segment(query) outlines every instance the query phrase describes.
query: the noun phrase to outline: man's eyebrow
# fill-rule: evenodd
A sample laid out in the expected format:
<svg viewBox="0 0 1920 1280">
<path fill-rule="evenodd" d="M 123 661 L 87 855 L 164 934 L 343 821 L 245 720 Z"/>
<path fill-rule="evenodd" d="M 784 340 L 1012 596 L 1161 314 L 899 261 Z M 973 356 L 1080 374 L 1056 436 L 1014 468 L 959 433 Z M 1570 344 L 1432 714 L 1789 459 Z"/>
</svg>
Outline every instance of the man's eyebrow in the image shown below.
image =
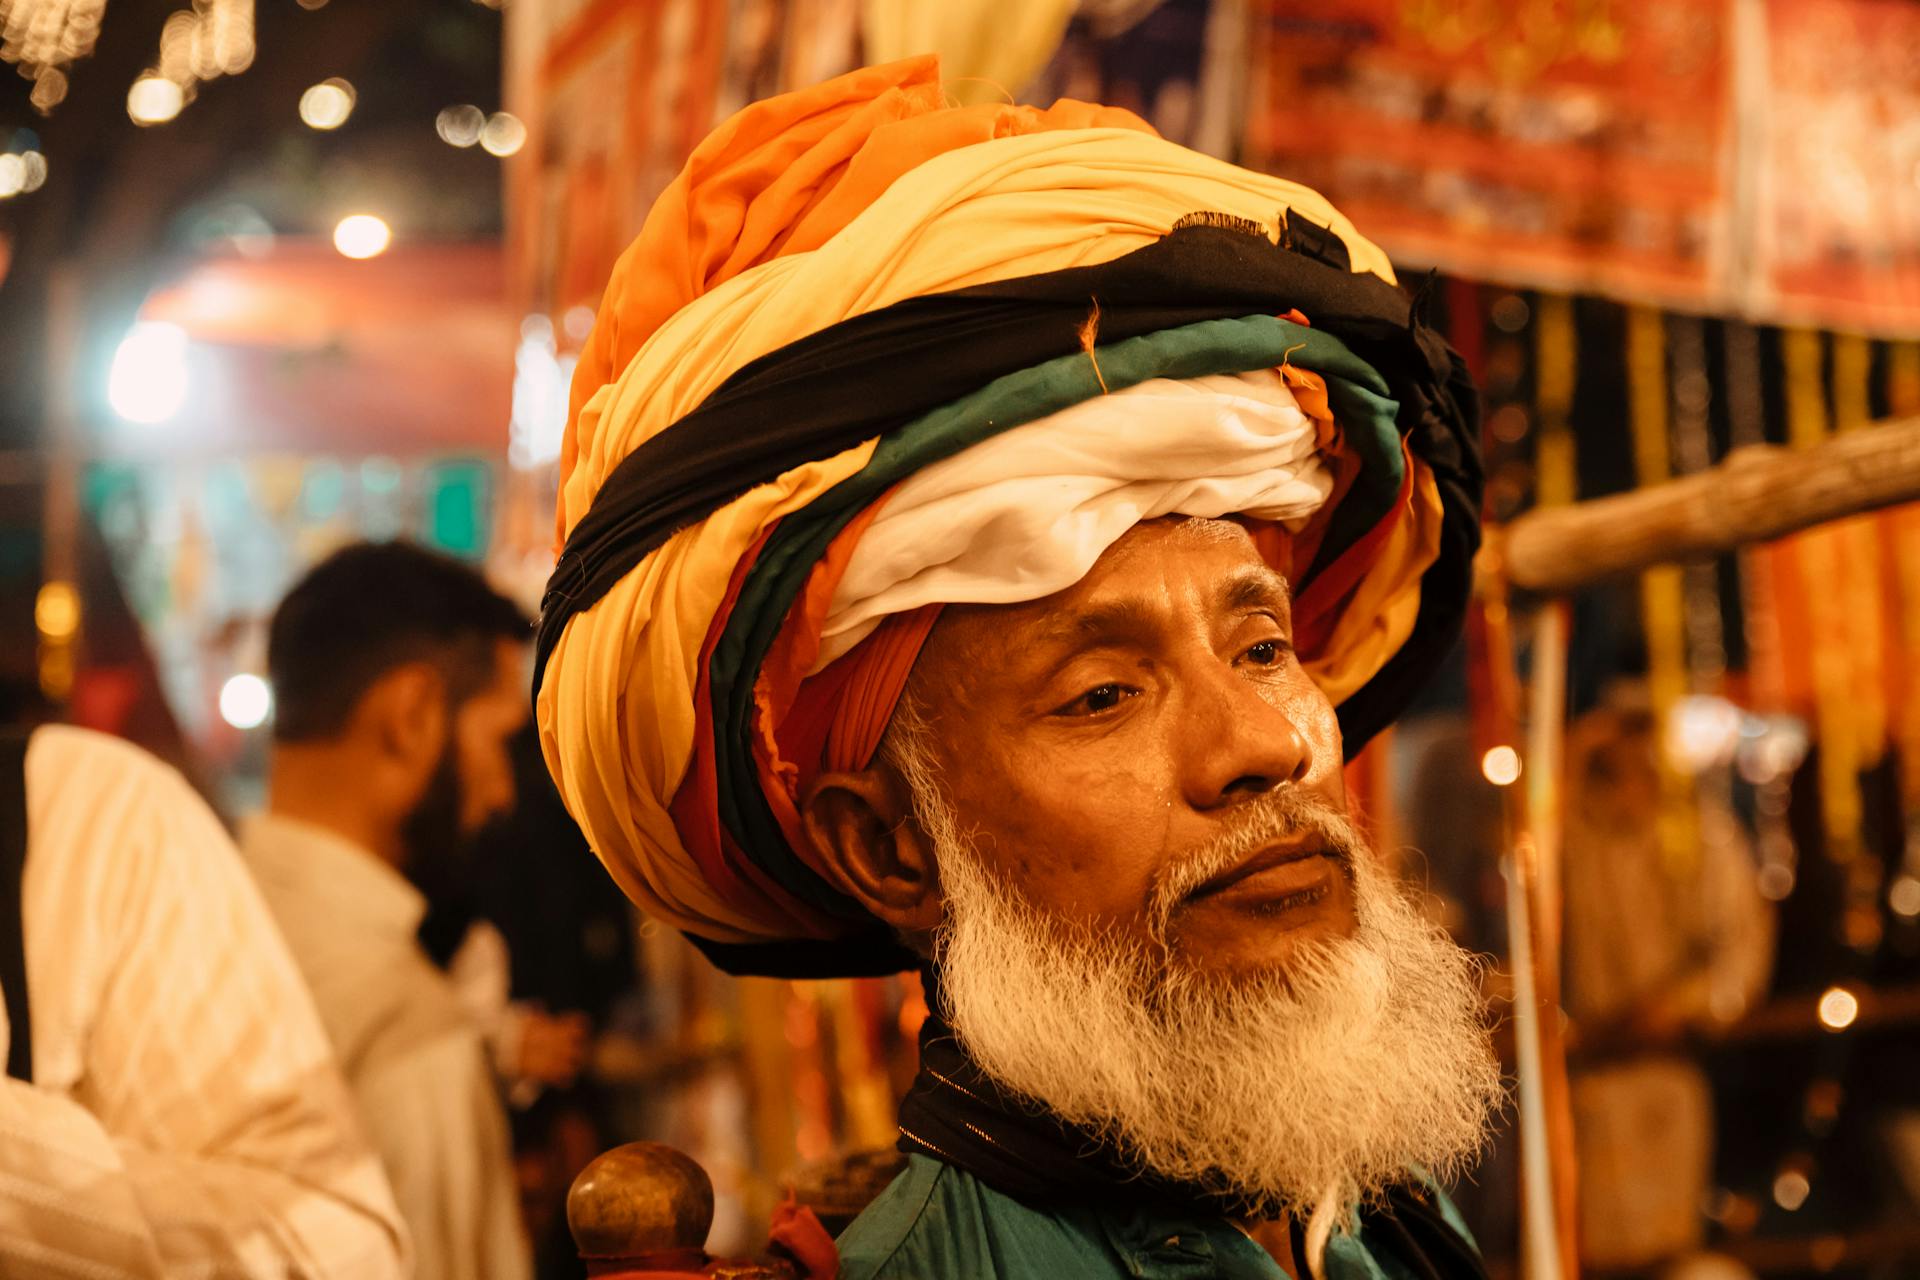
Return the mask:
<svg viewBox="0 0 1920 1280">
<path fill-rule="evenodd" d="M 1034 635 L 1034 645 L 1076 652 L 1106 644 L 1139 640 L 1159 633 L 1167 621 L 1155 606 L 1144 600 L 1118 600 L 1094 605 L 1048 620 Z M 1238 569 L 1221 583 L 1217 597 L 1223 611 L 1238 612 L 1265 608 L 1283 612 L 1290 608 L 1291 598 L 1288 580 L 1267 566 Z"/>
<path fill-rule="evenodd" d="M 1164 625 L 1154 609 L 1144 601 L 1121 600 L 1091 606 L 1048 620 L 1035 639 L 1044 644 L 1081 649 L 1109 641 L 1139 638 L 1159 630 Z"/>
<path fill-rule="evenodd" d="M 1247 567 L 1233 573 L 1222 586 L 1220 596 L 1223 607 L 1229 610 L 1244 610 L 1264 607 L 1280 610 L 1289 609 L 1291 605 L 1290 587 L 1287 579 L 1269 566 Z"/>
</svg>

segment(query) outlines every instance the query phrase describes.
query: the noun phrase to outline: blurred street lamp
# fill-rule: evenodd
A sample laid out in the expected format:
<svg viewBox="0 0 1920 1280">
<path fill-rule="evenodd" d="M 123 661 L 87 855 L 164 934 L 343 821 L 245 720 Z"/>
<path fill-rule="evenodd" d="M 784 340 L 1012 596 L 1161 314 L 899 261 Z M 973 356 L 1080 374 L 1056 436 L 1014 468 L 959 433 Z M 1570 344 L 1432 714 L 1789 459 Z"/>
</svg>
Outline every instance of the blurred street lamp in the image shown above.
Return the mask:
<svg viewBox="0 0 1920 1280">
<path fill-rule="evenodd" d="M 355 214 L 342 219 L 336 226 L 333 238 L 336 249 L 345 256 L 356 259 L 369 259 L 385 251 L 391 243 L 392 233 L 387 223 L 377 216 L 368 214 Z"/>
</svg>

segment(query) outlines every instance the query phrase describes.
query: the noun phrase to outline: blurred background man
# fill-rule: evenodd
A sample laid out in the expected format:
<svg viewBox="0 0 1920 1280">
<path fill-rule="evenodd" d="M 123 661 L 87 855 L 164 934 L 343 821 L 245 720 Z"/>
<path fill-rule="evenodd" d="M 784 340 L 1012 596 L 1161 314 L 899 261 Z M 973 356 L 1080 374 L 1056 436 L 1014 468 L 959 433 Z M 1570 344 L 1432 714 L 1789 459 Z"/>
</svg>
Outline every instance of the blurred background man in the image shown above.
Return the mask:
<svg viewBox="0 0 1920 1280">
<path fill-rule="evenodd" d="M 476 1020 L 418 940 L 429 897 L 420 887 L 450 880 L 472 835 L 513 804 L 514 784 L 506 743 L 527 717 L 522 649 L 528 625 L 516 606 L 459 563 L 404 543 L 350 545 L 318 565 L 285 597 L 271 624 L 267 658 L 278 700 L 268 807 L 245 827 L 243 846 L 310 986 L 413 1237 L 421 1278 L 522 1277 L 530 1267 L 512 1170 L 507 1123 Z"/>
</svg>

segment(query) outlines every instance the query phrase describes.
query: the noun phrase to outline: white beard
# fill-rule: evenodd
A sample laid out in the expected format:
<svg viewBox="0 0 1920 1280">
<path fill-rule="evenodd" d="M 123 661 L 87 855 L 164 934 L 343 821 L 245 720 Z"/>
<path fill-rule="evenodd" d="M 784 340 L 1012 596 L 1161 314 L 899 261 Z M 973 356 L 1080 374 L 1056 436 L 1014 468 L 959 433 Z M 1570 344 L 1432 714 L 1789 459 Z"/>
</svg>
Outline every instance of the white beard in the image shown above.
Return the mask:
<svg viewBox="0 0 1920 1280">
<path fill-rule="evenodd" d="M 940 788 L 916 734 L 889 734 L 888 753 L 914 792 L 917 821 L 935 849 L 946 914 L 934 941 L 946 1016 L 972 1061 L 1004 1087 L 1099 1135 L 1140 1168 L 1239 1202 L 1254 1216 L 1312 1216 L 1309 1251 L 1318 1257 L 1330 1229 L 1419 1166 L 1443 1181 L 1463 1169 L 1481 1149 L 1504 1090 L 1488 1038 L 1475 960 L 1424 918 L 1374 861 L 1350 822 L 1322 805 L 1279 798 L 1250 805 L 1230 837 L 1170 866 L 1154 893 L 1151 945 L 1060 919 L 1028 902 L 989 871 Z M 1185 892 L 1281 833 L 1314 827 L 1351 867 L 1359 928 L 1351 938 L 1308 948 L 1283 972 L 1249 978 L 1199 972 L 1164 945 L 1166 917 Z"/>
</svg>

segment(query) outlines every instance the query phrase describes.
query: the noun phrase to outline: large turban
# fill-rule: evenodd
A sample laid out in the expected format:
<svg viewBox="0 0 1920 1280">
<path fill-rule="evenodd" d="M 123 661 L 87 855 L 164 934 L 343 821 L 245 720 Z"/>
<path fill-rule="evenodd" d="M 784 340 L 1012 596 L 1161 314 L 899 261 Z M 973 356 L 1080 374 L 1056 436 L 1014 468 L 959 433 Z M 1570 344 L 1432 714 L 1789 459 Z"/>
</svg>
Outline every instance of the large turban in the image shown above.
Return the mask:
<svg viewBox="0 0 1920 1280">
<path fill-rule="evenodd" d="M 867 766 L 942 604 L 1032 600 L 1071 585 L 1132 523 L 1160 515 L 1236 516 L 1294 586 L 1296 647 L 1337 708 L 1349 753 L 1396 715 L 1457 637 L 1478 533 L 1474 395 L 1458 360 L 1397 286 L 1387 258 L 1316 192 L 1168 144 L 1130 112 L 1068 101 L 1049 108 L 944 105 L 935 62 L 926 57 L 874 68 L 746 108 L 699 146 L 615 268 L 574 382 L 557 509 L 562 552 L 543 607 L 535 681 L 541 747 L 567 805 L 612 874 L 642 910 L 686 932 L 725 968 L 794 975 L 887 971 L 911 962 L 799 839 L 800 797 L 822 770 Z"/>
</svg>

